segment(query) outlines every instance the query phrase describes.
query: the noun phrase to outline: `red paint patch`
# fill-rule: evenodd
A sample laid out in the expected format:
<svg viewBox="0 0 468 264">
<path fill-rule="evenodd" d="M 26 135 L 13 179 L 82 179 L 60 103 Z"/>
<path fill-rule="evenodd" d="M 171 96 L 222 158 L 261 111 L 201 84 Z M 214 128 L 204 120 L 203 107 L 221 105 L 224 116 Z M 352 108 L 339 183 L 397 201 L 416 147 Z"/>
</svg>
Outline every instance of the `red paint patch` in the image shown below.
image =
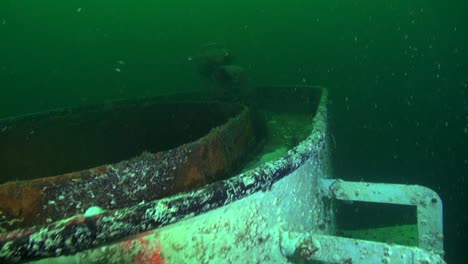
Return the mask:
<svg viewBox="0 0 468 264">
<path fill-rule="evenodd" d="M 142 233 L 141 236 L 124 241 L 121 244 L 123 249 L 128 252 L 136 251 L 141 252 L 132 259 L 136 262 L 134 263 L 143 264 L 164 264 L 164 260 L 163 256 L 161 252 L 161 247 L 157 241 L 150 241 L 144 238 Z M 150 233 L 149 231 L 145 233 Z"/>
<path fill-rule="evenodd" d="M 145 248 L 144 248 L 143 252 L 139 254 L 134 258 L 135 262 L 142 264 L 164 264 L 164 259 L 161 253 L 161 249 L 160 245 L 156 245 L 155 247 L 151 247 L 149 246 Z"/>
<path fill-rule="evenodd" d="M 126 251 L 131 251 L 133 244 L 133 240 L 125 240 L 127 241 L 123 241 L 121 245 L 122 245 L 123 249 Z"/>
</svg>

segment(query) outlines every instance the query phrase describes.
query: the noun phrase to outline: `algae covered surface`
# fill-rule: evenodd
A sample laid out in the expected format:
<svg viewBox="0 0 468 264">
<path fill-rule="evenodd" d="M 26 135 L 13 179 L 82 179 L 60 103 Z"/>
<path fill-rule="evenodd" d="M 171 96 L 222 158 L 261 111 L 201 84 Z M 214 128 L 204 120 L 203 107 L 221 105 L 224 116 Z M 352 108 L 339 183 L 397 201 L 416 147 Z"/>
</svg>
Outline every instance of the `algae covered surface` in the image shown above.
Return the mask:
<svg viewBox="0 0 468 264">
<path fill-rule="evenodd" d="M 259 151 L 245 167 L 244 171 L 255 168 L 256 167 L 267 162 L 275 160 L 286 154 L 287 151 L 294 147 L 311 134 L 313 116 L 305 114 L 297 114 L 274 112 L 265 112 L 263 113 L 265 120 L 265 139 Z"/>
<path fill-rule="evenodd" d="M 339 232 L 345 237 L 368 240 L 372 241 L 389 243 L 390 244 L 396 244 L 416 247 L 418 244 L 418 233 L 416 225 L 402 225 L 398 226 L 391 226 L 379 228 L 362 229 L 354 230 L 343 230 Z"/>
</svg>

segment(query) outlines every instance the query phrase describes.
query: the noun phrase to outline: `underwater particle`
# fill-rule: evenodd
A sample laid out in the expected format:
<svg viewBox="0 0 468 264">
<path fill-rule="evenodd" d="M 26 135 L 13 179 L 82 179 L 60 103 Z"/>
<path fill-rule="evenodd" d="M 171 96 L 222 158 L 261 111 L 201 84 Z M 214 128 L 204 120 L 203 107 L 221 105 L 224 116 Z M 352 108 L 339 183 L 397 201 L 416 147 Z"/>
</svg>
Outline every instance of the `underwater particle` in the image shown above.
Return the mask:
<svg viewBox="0 0 468 264">
<path fill-rule="evenodd" d="M 6 23 L 6 19 L 4 18 L 2 18 L 2 25 L 5 25 Z"/>
<path fill-rule="evenodd" d="M 118 60 L 115 62 L 119 65 L 124 65 L 127 63 L 123 60 Z"/>
<path fill-rule="evenodd" d="M 89 217 L 97 215 L 103 213 L 105 210 L 98 206 L 93 206 L 89 208 L 85 211 L 84 215 L 85 217 Z"/>
<path fill-rule="evenodd" d="M 193 61 L 193 58 L 190 56 L 188 56 L 187 59 L 187 61 Z"/>
</svg>

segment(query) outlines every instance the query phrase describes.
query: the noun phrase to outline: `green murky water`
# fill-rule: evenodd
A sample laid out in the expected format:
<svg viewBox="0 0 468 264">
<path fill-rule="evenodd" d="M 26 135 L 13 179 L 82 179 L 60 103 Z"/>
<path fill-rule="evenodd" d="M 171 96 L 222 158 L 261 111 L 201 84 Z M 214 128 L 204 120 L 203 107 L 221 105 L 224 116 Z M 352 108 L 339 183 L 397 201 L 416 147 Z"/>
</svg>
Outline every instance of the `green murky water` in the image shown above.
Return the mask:
<svg viewBox="0 0 468 264">
<path fill-rule="evenodd" d="M 234 64 L 242 67 L 248 77 L 248 85 L 310 84 L 328 87 L 330 92 L 330 125 L 333 137 L 333 158 L 336 177 L 352 180 L 358 180 L 422 184 L 438 191 L 445 203 L 446 229 L 446 248 L 448 260 L 455 263 L 457 254 L 467 237 L 466 180 L 468 173 L 468 4 L 464 1 L 324 1 L 276 1 L 272 0 L 202 1 L 170 1 L 74 0 L 66 1 L 0 0 L 0 118 L 60 107 L 99 103 L 118 98 L 130 98 L 190 91 L 217 92 L 218 84 L 198 72 L 196 59 L 201 47 L 213 42 L 226 49 Z M 378 212 L 382 219 L 386 218 L 385 212 Z"/>
</svg>

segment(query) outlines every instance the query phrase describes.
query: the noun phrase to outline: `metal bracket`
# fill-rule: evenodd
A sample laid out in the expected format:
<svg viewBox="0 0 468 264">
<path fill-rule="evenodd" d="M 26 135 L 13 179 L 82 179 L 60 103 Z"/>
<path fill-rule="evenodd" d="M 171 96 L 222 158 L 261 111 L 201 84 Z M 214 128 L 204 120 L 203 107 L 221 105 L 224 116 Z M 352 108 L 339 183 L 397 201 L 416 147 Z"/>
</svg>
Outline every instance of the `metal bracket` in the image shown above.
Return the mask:
<svg viewBox="0 0 468 264">
<path fill-rule="evenodd" d="M 313 260 L 327 263 L 356 264 L 373 264 L 378 263 L 391 264 L 444 264 L 446 263 L 440 255 L 415 247 L 402 246 L 370 241 L 333 236 L 304 233 L 284 232 L 281 237 L 280 242 L 281 251 L 284 256 L 291 257 L 298 257 L 309 261 Z"/>
<path fill-rule="evenodd" d="M 385 243 L 324 235 L 305 233 L 284 232 L 281 236 L 281 248 L 283 255 L 300 257 L 309 260 L 316 260 L 331 263 L 422 263 L 426 264 L 435 263 L 439 264 L 444 263 L 443 256 L 443 212 L 442 202 L 437 193 L 430 189 L 419 185 L 387 184 L 381 183 L 351 182 L 335 179 L 321 179 L 321 190 L 324 196 L 334 199 L 349 201 L 354 201 L 395 204 L 412 206 L 416 206 L 417 210 L 418 242 L 418 247 L 413 247 L 398 245 L 392 245 Z"/>
</svg>

